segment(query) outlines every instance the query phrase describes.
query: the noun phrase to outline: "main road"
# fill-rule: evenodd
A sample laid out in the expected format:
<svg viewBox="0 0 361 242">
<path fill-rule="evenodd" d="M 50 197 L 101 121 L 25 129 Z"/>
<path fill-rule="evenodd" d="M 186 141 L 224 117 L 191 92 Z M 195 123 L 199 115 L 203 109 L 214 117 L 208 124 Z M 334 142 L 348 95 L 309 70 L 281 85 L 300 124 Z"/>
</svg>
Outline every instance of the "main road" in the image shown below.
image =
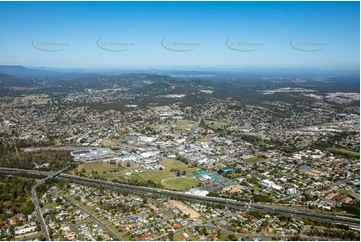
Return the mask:
<svg viewBox="0 0 361 242">
<path fill-rule="evenodd" d="M 66 174 L 60 174 L 58 178 L 92 186 L 100 186 L 104 188 L 116 190 L 125 190 L 131 192 L 140 194 L 164 196 L 172 198 L 178 198 L 194 201 L 199 201 L 226 205 L 238 209 L 243 208 L 248 205 L 248 202 L 242 201 L 237 201 L 232 199 L 212 197 L 194 195 L 181 192 L 160 189 L 140 186 L 136 186 L 108 181 L 94 179 Z M 316 212 L 311 210 L 311 211 L 298 210 L 297 208 L 285 207 L 273 205 L 269 205 L 257 203 L 253 203 L 250 210 L 263 212 L 266 213 L 271 213 L 280 214 L 286 216 L 292 216 L 329 222 L 334 223 L 339 223 L 353 227 L 359 227 L 360 221 L 359 219 Z"/>
<path fill-rule="evenodd" d="M 237 201 L 232 199 L 213 197 L 201 196 L 174 191 L 167 190 L 148 187 L 138 186 L 102 180 L 83 177 L 61 173 L 57 175 L 60 179 L 67 180 L 85 185 L 96 186 L 116 190 L 125 190 L 131 192 L 140 194 L 164 196 L 176 199 L 178 198 L 195 201 L 200 201 L 210 203 L 221 204 L 239 209 L 244 207 L 249 203 L 245 201 Z M 337 223 L 359 228 L 360 224 L 360 219 L 323 213 L 312 211 L 299 210 L 296 208 L 273 205 L 269 204 L 253 203 L 250 210 L 268 213 L 280 214 L 286 216 L 292 216 L 304 218 L 324 221 L 333 223 Z M 48 176 L 54 175 L 53 173 L 13 168 L 0 167 L 0 172 L 15 173 Z"/>
<path fill-rule="evenodd" d="M 49 232 L 42 214 L 37 195 L 36 191 L 37 187 L 38 187 L 44 183 L 46 179 L 51 178 L 53 178 L 59 175 L 60 173 L 69 168 L 70 167 L 66 167 L 54 173 L 46 173 L 47 175 L 44 179 L 38 180 L 36 181 L 35 185 L 31 188 L 31 192 L 32 200 L 37 218 L 39 222 L 41 230 L 43 236 L 46 241 L 50 241 L 51 240 L 50 237 Z M 27 173 L 28 173 L 28 171 L 24 171 Z M 36 174 L 38 173 L 33 173 Z"/>
<path fill-rule="evenodd" d="M 50 238 L 48 230 L 43 217 L 39 204 L 38 198 L 36 192 L 36 188 L 43 183 L 43 180 L 39 180 L 41 181 L 36 181 L 36 184 L 32 187 L 31 192 L 32 196 L 32 200 L 36 214 L 38 220 L 40 225 L 41 231 L 43 236 L 46 241 L 50 241 Z"/>
</svg>

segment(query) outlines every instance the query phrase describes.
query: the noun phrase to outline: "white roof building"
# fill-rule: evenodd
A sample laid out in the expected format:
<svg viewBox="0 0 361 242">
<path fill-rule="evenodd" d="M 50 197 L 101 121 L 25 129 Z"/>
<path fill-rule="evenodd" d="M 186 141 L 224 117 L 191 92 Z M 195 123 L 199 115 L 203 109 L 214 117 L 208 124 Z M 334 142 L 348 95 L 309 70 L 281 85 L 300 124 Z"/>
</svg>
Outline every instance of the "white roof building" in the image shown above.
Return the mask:
<svg viewBox="0 0 361 242">
<path fill-rule="evenodd" d="M 261 181 L 260 184 L 267 187 L 272 188 L 276 190 L 281 190 L 282 188 L 282 186 L 280 186 L 274 183 L 274 182 L 267 179 L 265 179 Z"/>
</svg>

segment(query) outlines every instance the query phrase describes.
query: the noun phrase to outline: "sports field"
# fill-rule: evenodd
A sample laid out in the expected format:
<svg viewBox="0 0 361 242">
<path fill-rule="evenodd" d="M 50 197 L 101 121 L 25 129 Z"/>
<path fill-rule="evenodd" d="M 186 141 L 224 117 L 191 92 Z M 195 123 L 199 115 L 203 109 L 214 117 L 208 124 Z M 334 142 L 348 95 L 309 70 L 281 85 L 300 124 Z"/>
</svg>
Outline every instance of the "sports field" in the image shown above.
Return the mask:
<svg viewBox="0 0 361 242">
<path fill-rule="evenodd" d="M 169 171 L 165 170 L 147 170 L 140 173 L 133 175 L 134 178 L 140 181 L 145 181 L 150 180 L 155 182 L 156 183 L 161 183 L 161 180 L 166 178 L 175 177 L 176 177 L 176 175 Z"/>
<path fill-rule="evenodd" d="M 193 178 L 187 177 L 176 177 L 172 178 L 162 179 L 161 184 L 166 188 L 176 190 L 186 190 L 197 187 L 199 185 L 199 181 L 196 178 L 192 177 Z"/>
<path fill-rule="evenodd" d="M 149 180 L 153 181 L 156 183 L 160 184 L 169 189 L 180 190 L 184 190 L 189 189 L 193 187 L 197 187 L 199 183 L 195 177 L 194 172 L 200 169 L 188 167 L 188 165 L 178 160 L 164 160 L 159 163 L 165 167 L 163 170 L 145 170 L 142 172 L 132 175 L 133 178 L 138 180 L 142 182 Z M 185 172 L 184 177 L 177 177 L 175 170 L 179 170 L 182 175 L 184 170 Z"/>
</svg>

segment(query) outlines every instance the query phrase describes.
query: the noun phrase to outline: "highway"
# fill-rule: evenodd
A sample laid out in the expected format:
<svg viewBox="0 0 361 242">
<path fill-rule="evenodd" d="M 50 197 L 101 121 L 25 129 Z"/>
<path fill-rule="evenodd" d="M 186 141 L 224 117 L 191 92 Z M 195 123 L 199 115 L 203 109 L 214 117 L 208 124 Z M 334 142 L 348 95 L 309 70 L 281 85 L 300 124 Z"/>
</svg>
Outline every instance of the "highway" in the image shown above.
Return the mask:
<svg viewBox="0 0 361 242">
<path fill-rule="evenodd" d="M 24 169 L 16 168 L 0 167 L 0 171 L 12 174 L 13 173 L 19 173 L 35 175 L 40 176 L 48 176 L 52 174 L 53 173 L 49 172 L 33 170 Z"/>
<path fill-rule="evenodd" d="M 238 209 L 241 207 L 243 208 L 249 203 L 244 201 L 238 201 L 230 199 L 213 197 L 208 197 L 189 194 L 173 191 L 154 188 L 139 186 L 135 186 L 127 184 L 116 183 L 109 181 L 100 180 L 66 174 L 59 174 L 60 178 L 78 182 L 89 185 L 100 186 L 110 189 L 125 190 L 141 194 L 145 194 L 149 193 L 153 195 L 159 195 L 177 199 L 181 198 L 183 199 L 207 202 L 222 204 L 234 207 Z M 352 218 L 348 217 L 331 215 L 329 214 L 316 212 L 311 210 L 309 211 L 297 210 L 297 208 L 276 206 L 257 203 L 253 203 L 250 210 L 253 211 L 258 211 L 268 213 L 281 214 L 287 216 L 293 216 L 324 221 L 335 223 L 339 223 L 354 227 L 359 227 L 360 221 L 358 218 Z"/>
<path fill-rule="evenodd" d="M 59 175 L 70 167 L 71 166 L 66 166 L 68 167 L 62 168 L 62 169 L 48 175 L 44 180 L 49 178 L 53 178 Z"/>
<path fill-rule="evenodd" d="M 124 190 L 135 193 L 142 194 L 146 194 L 170 197 L 174 199 L 182 199 L 194 201 L 221 204 L 239 209 L 243 209 L 249 203 L 246 201 L 237 201 L 232 199 L 213 197 L 201 196 L 189 194 L 181 192 L 167 190 L 148 187 L 130 185 L 128 184 L 117 183 L 109 181 L 95 179 L 60 173 L 57 178 L 92 186 L 96 186 L 116 190 Z M 360 224 L 360 219 L 323 213 L 317 212 L 310 210 L 297 210 L 297 208 L 263 204 L 259 203 L 253 203 L 249 211 L 258 211 L 266 213 L 280 214 L 286 216 L 292 216 L 316 220 L 326 221 L 333 223 L 337 223 L 359 228 Z M 39 171 L 0 167 L 0 172 L 21 173 L 37 175 L 41 174 L 47 176 L 54 174 L 47 172 L 39 172 Z"/>
</svg>

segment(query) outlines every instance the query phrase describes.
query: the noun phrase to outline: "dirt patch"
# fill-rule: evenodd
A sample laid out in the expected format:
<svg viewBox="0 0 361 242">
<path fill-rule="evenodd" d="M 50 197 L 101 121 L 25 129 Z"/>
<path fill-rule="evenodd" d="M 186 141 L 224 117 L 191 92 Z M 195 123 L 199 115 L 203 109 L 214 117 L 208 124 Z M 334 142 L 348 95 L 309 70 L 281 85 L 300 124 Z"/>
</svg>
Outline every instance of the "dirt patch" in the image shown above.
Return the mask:
<svg viewBox="0 0 361 242">
<path fill-rule="evenodd" d="M 174 200 L 171 200 L 170 202 L 184 213 L 190 215 L 190 218 L 197 218 L 201 217 L 201 215 L 190 207 L 187 207 L 189 206 L 183 204 L 182 202 Z"/>
<path fill-rule="evenodd" d="M 119 146 L 120 144 L 121 143 L 115 140 L 104 140 L 102 144 L 103 146 L 108 147 Z"/>
</svg>

